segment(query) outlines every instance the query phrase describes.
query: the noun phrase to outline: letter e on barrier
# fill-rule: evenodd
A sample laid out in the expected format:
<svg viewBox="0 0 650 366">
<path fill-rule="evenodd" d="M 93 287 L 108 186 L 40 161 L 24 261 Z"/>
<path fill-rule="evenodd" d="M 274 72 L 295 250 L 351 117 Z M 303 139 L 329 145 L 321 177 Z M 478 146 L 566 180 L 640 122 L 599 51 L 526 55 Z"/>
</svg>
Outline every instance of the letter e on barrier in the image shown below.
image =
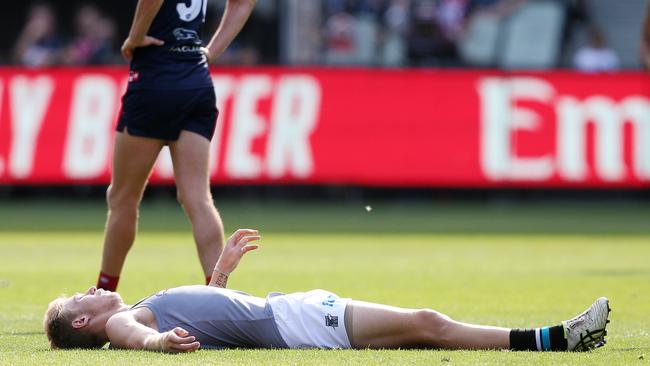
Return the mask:
<svg viewBox="0 0 650 366">
<path fill-rule="evenodd" d="M 256 179 L 262 174 L 262 165 L 261 158 L 252 151 L 253 140 L 261 136 L 266 130 L 266 120 L 257 111 L 260 100 L 269 97 L 272 91 L 272 82 L 270 76 L 258 75 L 243 77 L 238 86 L 233 104 L 233 112 L 230 125 L 230 131 L 225 159 L 227 173 L 231 178 L 240 179 Z"/>
<path fill-rule="evenodd" d="M 478 87 L 481 103 L 481 164 L 484 172 L 489 179 L 497 181 L 512 180 L 542 181 L 551 178 L 554 169 L 552 157 L 548 155 L 524 158 L 516 156 L 514 152 L 513 131 L 524 130 L 533 132 L 539 129 L 544 120 L 535 111 L 516 105 L 517 101 L 524 100 L 550 104 L 555 96 L 555 90 L 549 83 L 541 79 L 529 77 L 517 77 L 509 79 L 489 77 L 481 80 Z"/>
</svg>

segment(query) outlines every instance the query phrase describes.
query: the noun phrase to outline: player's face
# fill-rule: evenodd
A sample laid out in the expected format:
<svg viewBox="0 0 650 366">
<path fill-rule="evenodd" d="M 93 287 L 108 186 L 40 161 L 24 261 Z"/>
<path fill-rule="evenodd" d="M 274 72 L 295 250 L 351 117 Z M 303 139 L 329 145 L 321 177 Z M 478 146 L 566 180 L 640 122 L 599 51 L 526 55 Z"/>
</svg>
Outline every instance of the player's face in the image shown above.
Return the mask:
<svg viewBox="0 0 650 366">
<path fill-rule="evenodd" d="M 97 289 L 93 286 L 83 293 L 79 293 L 71 297 L 68 301 L 65 306 L 68 310 L 73 311 L 78 314 L 98 315 L 118 308 L 124 303 L 121 297 L 118 293 L 101 289 Z"/>
</svg>

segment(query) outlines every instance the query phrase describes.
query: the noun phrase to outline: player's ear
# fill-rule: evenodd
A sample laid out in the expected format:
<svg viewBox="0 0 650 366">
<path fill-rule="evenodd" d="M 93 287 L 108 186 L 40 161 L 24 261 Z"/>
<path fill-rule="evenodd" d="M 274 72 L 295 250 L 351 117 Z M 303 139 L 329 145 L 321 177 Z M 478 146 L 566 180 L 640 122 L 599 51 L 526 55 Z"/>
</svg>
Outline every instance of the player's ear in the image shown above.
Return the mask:
<svg viewBox="0 0 650 366">
<path fill-rule="evenodd" d="M 80 329 L 84 327 L 89 324 L 90 318 L 90 317 L 86 315 L 80 315 L 73 320 L 72 323 L 73 328 L 78 329 Z"/>
</svg>

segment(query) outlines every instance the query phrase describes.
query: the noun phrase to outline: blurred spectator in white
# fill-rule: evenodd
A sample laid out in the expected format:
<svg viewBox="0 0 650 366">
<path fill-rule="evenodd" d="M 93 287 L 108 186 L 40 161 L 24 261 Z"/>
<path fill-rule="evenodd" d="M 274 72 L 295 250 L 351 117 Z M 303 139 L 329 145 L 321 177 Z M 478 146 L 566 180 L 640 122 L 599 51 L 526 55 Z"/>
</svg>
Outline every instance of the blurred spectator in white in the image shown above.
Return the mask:
<svg viewBox="0 0 650 366">
<path fill-rule="evenodd" d="M 330 64 L 348 64 L 355 63 L 355 59 L 357 51 L 356 34 L 357 36 L 357 19 L 351 12 L 351 5 L 344 1 L 330 1 L 327 9 L 330 14 L 325 22 L 324 33 L 324 46 L 326 50 L 325 54 L 326 62 Z"/>
<path fill-rule="evenodd" d="M 50 4 L 40 3 L 35 5 L 30 9 L 25 26 L 21 32 L 14 48 L 13 57 L 15 63 L 33 67 L 54 65 L 60 61 L 60 54 L 63 43 L 61 38 L 57 33 L 56 17 L 53 9 Z"/>
<path fill-rule="evenodd" d="M 602 32 L 596 28 L 591 28 L 589 35 L 589 43 L 577 51 L 574 57 L 573 64 L 576 69 L 585 72 L 595 72 L 614 71 L 619 69 L 620 61 L 616 52 L 607 46 L 606 40 Z"/>
<path fill-rule="evenodd" d="M 83 5 L 78 11 L 75 19 L 76 35 L 68 46 L 63 56 L 63 63 L 70 65 L 80 65 L 107 64 L 119 62 L 114 44 L 116 33 L 116 27 L 113 21 L 102 14 L 99 9 L 92 5 Z"/>
</svg>

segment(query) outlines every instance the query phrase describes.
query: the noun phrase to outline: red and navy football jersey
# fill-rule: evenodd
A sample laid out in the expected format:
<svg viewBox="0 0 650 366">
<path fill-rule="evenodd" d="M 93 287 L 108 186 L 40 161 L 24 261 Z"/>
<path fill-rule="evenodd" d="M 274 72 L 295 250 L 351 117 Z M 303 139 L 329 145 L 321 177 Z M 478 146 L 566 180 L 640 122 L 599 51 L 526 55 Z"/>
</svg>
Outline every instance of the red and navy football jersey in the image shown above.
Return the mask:
<svg viewBox="0 0 650 366">
<path fill-rule="evenodd" d="M 205 19 L 208 0 L 165 0 L 150 28 L 148 35 L 160 39 L 166 43 L 162 46 L 152 46 L 136 49 L 131 64 L 130 71 L 129 90 L 170 90 L 193 89 L 208 87 L 212 87 L 207 61 L 201 51 L 202 43 L 198 32 Z"/>
</svg>

